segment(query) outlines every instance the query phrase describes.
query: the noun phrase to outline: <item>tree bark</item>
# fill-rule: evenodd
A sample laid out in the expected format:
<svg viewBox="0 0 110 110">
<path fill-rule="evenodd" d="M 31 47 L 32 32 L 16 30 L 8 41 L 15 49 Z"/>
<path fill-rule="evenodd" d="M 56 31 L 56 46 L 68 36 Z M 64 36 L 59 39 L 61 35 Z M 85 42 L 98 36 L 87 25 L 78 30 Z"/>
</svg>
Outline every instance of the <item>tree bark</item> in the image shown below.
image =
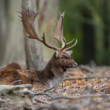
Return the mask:
<svg viewBox="0 0 110 110">
<path fill-rule="evenodd" d="M 25 63 L 24 61 L 25 57 L 24 59 L 25 54 L 24 49 L 24 43 L 23 34 L 22 23 L 20 17 L 19 18 L 20 14 L 17 12 L 20 11 L 21 7 L 22 0 L 10 0 L 8 6 L 9 4 L 8 8 L 9 7 L 8 11 L 8 15 L 7 19 L 8 17 L 7 24 L 8 22 L 7 27 L 7 35 L 5 41 L 5 46 L 6 44 L 5 48 L 4 59 L 3 63 L 4 65 L 8 64 L 12 62 L 16 62 Z"/>
<path fill-rule="evenodd" d="M 37 70 L 35 69 L 39 70 L 43 69 L 45 65 L 44 63 L 42 50 L 40 45 L 39 41 L 27 38 L 26 36 L 26 32 L 24 32 L 25 34 L 25 44 L 26 58 L 27 69 Z M 36 4 L 36 0 L 23 0 L 22 3 L 22 8 L 24 9 L 28 9 L 28 8 L 34 11 L 37 11 Z M 39 34 L 38 29 L 38 24 L 36 20 L 35 23 L 36 32 Z"/>
<path fill-rule="evenodd" d="M 41 13 L 40 12 L 39 23 L 39 30 L 41 34 L 44 32 L 45 32 L 46 36 L 46 41 L 50 43 L 52 45 L 58 46 L 58 42 L 54 39 L 53 38 L 55 25 L 56 25 L 57 16 L 60 16 L 58 15 L 58 11 L 59 1 L 57 0 L 39 0 L 40 4 L 39 2 L 40 6 L 39 4 L 39 9 Z M 47 48 L 48 47 L 43 46 L 44 56 L 47 61 L 48 61 L 53 54 L 55 52 L 51 49 Z M 48 51 L 50 52 L 47 52 Z"/>
<path fill-rule="evenodd" d="M 0 0 L 0 65 L 2 65 L 4 52 L 4 48 L 5 44 L 4 46 L 5 40 L 7 29 L 6 24 L 7 26 L 7 19 L 5 18 L 7 18 L 6 14 L 5 1 L 4 0 Z"/>
</svg>

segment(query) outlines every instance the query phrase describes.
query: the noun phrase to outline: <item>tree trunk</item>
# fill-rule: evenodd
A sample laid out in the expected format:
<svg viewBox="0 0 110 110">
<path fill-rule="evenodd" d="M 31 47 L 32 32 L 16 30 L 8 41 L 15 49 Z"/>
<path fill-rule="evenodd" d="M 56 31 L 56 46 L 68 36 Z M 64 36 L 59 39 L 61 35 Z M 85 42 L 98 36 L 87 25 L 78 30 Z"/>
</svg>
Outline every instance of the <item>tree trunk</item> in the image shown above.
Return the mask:
<svg viewBox="0 0 110 110">
<path fill-rule="evenodd" d="M 25 47 L 26 55 L 26 59 L 27 69 L 31 69 L 36 70 L 36 69 L 39 70 L 43 69 L 45 65 L 44 64 L 43 55 L 41 47 L 39 41 L 27 38 L 28 37 L 25 37 Z M 36 0 L 23 0 L 22 4 L 22 8 L 24 9 L 28 9 L 28 8 L 32 10 L 37 11 L 36 4 Z M 38 28 L 38 24 L 36 20 L 35 25 L 36 31 L 39 35 Z M 26 32 L 25 33 L 24 31 L 25 35 L 26 36 Z"/>
<path fill-rule="evenodd" d="M 7 29 L 6 24 L 7 26 L 7 19 L 5 18 L 7 18 L 6 14 L 5 1 L 4 0 L 0 0 L 0 65 L 2 65 L 4 52 L 4 48 L 5 44 L 4 46 L 5 40 Z"/>
<path fill-rule="evenodd" d="M 44 31 L 46 35 L 46 41 L 50 43 L 52 45 L 58 46 L 58 42 L 57 41 L 53 39 L 54 28 L 55 28 L 57 18 L 58 12 L 59 1 L 57 0 L 39 0 L 40 4 L 39 2 L 40 6 L 39 4 L 39 9 L 41 13 L 40 12 L 39 23 L 39 30 L 41 35 Z M 48 62 L 48 60 L 53 54 L 54 51 L 53 50 L 48 48 L 44 46 L 41 47 L 43 47 L 44 55 L 44 56 Z M 48 51 L 50 52 L 47 52 Z"/>
<path fill-rule="evenodd" d="M 5 46 L 6 44 L 4 58 L 4 62 L 3 62 L 5 65 L 12 62 L 18 62 L 25 63 L 23 59 L 25 59 L 24 56 L 25 56 L 24 47 L 24 41 L 23 34 L 22 23 L 19 16 L 21 15 L 17 12 L 21 10 L 21 5 L 22 1 L 21 3 L 22 0 L 10 0 L 8 6 L 9 4 L 8 8 L 9 6 L 8 13 L 8 18 L 7 35 L 5 41 Z"/>
</svg>

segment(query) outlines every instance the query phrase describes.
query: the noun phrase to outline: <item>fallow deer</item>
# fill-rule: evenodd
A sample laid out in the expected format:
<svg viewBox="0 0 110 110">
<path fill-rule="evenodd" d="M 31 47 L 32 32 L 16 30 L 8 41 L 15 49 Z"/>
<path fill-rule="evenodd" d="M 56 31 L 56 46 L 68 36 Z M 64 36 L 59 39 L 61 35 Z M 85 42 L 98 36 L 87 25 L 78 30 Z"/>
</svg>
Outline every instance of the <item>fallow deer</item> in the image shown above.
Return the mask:
<svg viewBox="0 0 110 110">
<path fill-rule="evenodd" d="M 54 34 L 54 38 L 61 42 L 62 46 L 61 48 L 56 47 L 48 44 L 45 39 L 45 34 L 43 34 L 43 38 L 39 37 L 35 30 L 34 25 L 34 21 L 38 13 L 35 13 L 35 12 L 28 9 L 26 10 L 22 10 L 21 15 L 22 13 L 22 20 L 24 27 L 26 31 L 29 35 L 28 37 L 34 39 L 38 40 L 39 41 L 49 48 L 55 50 L 55 52 L 50 60 L 44 69 L 44 70 L 39 71 L 27 70 L 23 70 L 19 68 L 19 66 L 18 64 L 18 68 L 14 68 L 12 64 L 7 67 L 9 69 L 3 69 L 0 73 L 0 84 L 21 84 L 30 83 L 33 85 L 44 85 L 50 87 L 57 87 L 63 80 L 65 76 L 65 73 L 68 68 L 73 68 L 77 66 L 77 63 L 72 59 L 70 55 L 71 55 L 72 51 L 67 51 L 69 50 L 75 46 L 77 42 L 77 39 L 73 45 L 67 48 L 68 45 L 72 43 L 73 43 L 74 40 L 70 41 L 71 42 L 66 43 L 66 41 L 63 36 L 63 24 L 64 12 L 61 14 L 59 20 L 58 20 L 56 25 Z M 20 82 L 15 82 L 18 80 L 20 80 Z"/>
</svg>

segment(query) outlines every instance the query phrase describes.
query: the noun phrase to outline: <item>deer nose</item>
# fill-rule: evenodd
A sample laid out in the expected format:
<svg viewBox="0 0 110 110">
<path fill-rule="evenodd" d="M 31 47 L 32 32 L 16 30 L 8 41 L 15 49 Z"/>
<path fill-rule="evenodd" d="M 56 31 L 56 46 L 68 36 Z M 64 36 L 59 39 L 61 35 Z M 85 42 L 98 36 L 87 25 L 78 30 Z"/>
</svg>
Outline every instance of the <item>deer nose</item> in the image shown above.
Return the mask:
<svg viewBox="0 0 110 110">
<path fill-rule="evenodd" d="M 72 64 L 74 68 L 75 67 L 77 66 L 77 65 L 76 61 L 75 63 Z"/>
</svg>

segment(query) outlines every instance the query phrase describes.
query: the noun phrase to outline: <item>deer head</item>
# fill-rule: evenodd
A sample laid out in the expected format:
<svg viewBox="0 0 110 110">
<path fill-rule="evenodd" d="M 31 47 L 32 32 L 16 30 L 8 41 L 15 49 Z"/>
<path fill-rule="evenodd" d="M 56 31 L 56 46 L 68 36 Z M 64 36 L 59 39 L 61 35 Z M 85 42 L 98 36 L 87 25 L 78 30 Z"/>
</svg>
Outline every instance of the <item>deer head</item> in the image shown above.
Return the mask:
<svg viewBox="0 0 110 110">
<path fill-rule="evenodd" d="M 22 10 L 21 15 L 22 13 L 22 21 L 25 28 L 25 29 L 29 35 L 28 37 L 34 39 L 38 40 L 39 41 L 49 48 L 55 50 L 54 57 L 55 61 L 53 62 L 57 65 L 61 65 L 62 67 L 69 68 L 76 67 L 77 64 L 70 56 L 72 52 L 73 51 L 67 51 L 74 47 L 77 43 L 77 38 L 74 44 L 73 41 L 74 43 L 74 39 L 71 41 L 67 43 L 63 35 L 63 25 L 64 11 L 61 15 L 60 13 L 60 17 L 56 24 L 55 30 L 54 33 L 54 38 L 60 42 L 62 46 L 61 47 L 61 48 L 56 47 L 51 45 L 46 42 L 45 37 L 45 36 L 44 32 L 42 38 L 40 37 L 39 36 L 36 32 L 34 26 L 34 21 L 36 17 L 38 14 L 39 13 L 35 13 L 35 12 L 28 9 L 26 10 Z M 67 48 L 68 45 L 71 44 L 73 43 L 73 45 Z"/>
</svg>

